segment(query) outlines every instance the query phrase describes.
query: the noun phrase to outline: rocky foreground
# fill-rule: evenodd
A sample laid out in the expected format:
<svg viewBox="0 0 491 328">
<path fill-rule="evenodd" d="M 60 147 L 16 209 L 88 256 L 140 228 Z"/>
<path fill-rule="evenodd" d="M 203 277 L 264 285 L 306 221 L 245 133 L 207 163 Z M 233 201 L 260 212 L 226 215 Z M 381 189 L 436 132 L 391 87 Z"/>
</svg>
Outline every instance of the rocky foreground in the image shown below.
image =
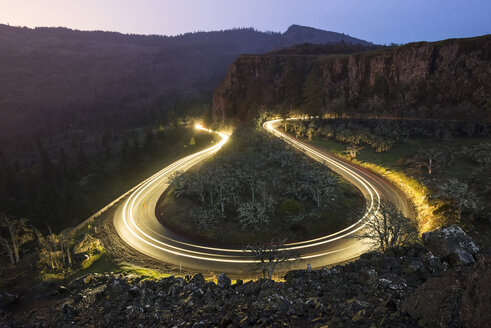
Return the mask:
<svg viewBox="0 0 491 328">
<path fill-rule="evenodd" d="M 15 309 L 16 295 L 4 293 L 0 297 L 0 327 L 79 327 L 83 326 L 136 327 L 158 326 L 165 327 L 413 327 L 485 327 L 491 320 L 487 307 L 491 302 L 491 256 L 480 250 L 459 227 L 453 226 L 423 235 L 424 246 L 416 246 L 392 249 L 385 253 L 372 252 L 349 264 L 312 271 L 291 271 L 286 274 L 284 282 L 271 282 L 264 280 L 232 283 L 223 273 L 216 282 L 206 281 L 201 274 L 184 278 L 171 277 L 155 281 L 139 277 L 110 274 L 93 274 L 76 279 L 65 287 L 59 287 L 51 296 L 58 300 L 55 304 L 38 308 L 26 313 Z"/>
</svg>

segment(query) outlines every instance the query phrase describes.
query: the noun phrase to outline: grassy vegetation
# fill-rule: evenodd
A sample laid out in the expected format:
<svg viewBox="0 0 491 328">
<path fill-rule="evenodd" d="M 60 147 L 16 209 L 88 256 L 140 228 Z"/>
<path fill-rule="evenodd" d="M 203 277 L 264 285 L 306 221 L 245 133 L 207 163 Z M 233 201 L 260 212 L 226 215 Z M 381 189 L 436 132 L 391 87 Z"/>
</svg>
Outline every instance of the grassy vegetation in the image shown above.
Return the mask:
<svg viewBox="0 0 491 328">
<path fill-rule="evenodd" d="M 426 148 L 441 148 L 450 143 L 454 150 L 464 147 L 469 147 L 484 143 L 491 143 L 491 138 L 487 137 L 473 138 L 462 138 L 456 137 L 448 141 L 437 140 L 430 138 L 415 138 L 403 143 L 395 143 L 390 150 L 386 152 L 378 152 L 366 147 L 358 154 L 357 161 L 372 163 L 389 169 L 404 170 L 408 172 L 408 168 L 401 164 L 401 159 L 407 158 Z M 457 155 L 451 166 L 442 167 L 434 173 L 434 177 L 443 179 L 453 177 L 464 178 L 468 178 L 472 176 L 476 170 L 480 170 L 479 166 L 471 162 L 463 156 Z M 346 157 L 343 152 L 346 148 L 346 144 L 330 139 L 315 137 L 311 142 L 313 145 L 324 148 L 334 153 L 339 156 Z M 415 175 L 424 176 L 423 172 L 417 172 L 411 171 Z"/>
<path fill-rule="evenodd" d="M 134 275 L 139 277 L 158 280 L 170 276 L 170 274 L 166 274 L 158 271 L 147 268 L 126 264 L 122 264 L 115 261 L 104 251 L 96 255 L 92 256 L 86 261 L 82 262 L 81 267 L 70 270 L 66 272 L 44 273 L 40 276 L 42 280 L 63 280 L 67 279 L 69 280 L 89 274 L 94 273 L 106 273 L 110 272 L 118 274 L 119 273 L 126 275 Z"/>
<path fill-rule="evenodd" d="M 177 199 L 170 193 L 165 194 L 159 202 L 157 212 L 162 222 L 165 226 L 190 238 L 198 241 L 219 242 L 226 244 L 243 245 L 254 242 L 268 242 L 273 238 L 286 235 L 288 242 L 300 241 L 333 233 L 349 225 L 352 219 L 364 207 L 364 201 L 361 195 L 348 183 L 341 181 L 338 185 L 338 197 L 328 209 L 323 210 L 317 218 L 304 220 L 295 224 L 288 230 L 283 229 L 281 220 L 285 218 L 277 211 L 274 219 L 275 229 L 244 230 L 234 221 L 223 221 L 219 225 L 211 226 L 203 230 L 197 230 L 196 225 L 190 218 L 188 211 L 182 209 L 194 208 L 195 204 L 191 200 L 183 199 Z"/>
<path fill-rule="evenodd" d="M 355 162 L 378 173 L 396 183 L 410 198 L 416 206 L 419 213 L 420 231 L 423 232 L 451 222 L 452 218 L 447 216 L 448 205 L 433 197 L 439 185 L 450 178 L 455 178 L 469 183 L 476 190 L 481 191 L 481 197 L 485 200 L 486 195 L 482 193 L 491 182 L 489 174 L 486 174 L 486 167 L 481 166 L 458 152 L 464 147 L 470 147 L 480 144 L 491 142 L 491 137 L 454 137 L 449 140 L 444 140 L 432 138 L 415 137 L 403 142 L 395 143 L 388 152 L 377 152 L 367 147 L 360 151 Z M 406 165 L 404 160 L 412 157 L 420 151 L 428 148 L 441 149 L 445 147 L 451 147 L 451 151 L 455 157 L 451 165 L 441 165 L 430 176 L 423 170 Z M 343 152 L 346 147 L 346 143 L 320 137 L 315 137 L 311 140 L 312 144 L 332 152 L 341 157 L 347 157 Z M 467 219 L 474 220 L 472 213 L 467 213 Z"/>
<path fill-rule="evenodd" d="M 185 175 L 182 181 L 176 180 L 171 191 L 162 196 L 157 207 L 157 215 L 165 226 L 194 240 L 239 245 L 270 241 L 274 238 L 286 239 L 291 242 L 310 239 L 335 232 L 349 225 L 352 219 L 364 209 L 364 200 L 359 192 L 352 186 L 338 177 L 330 176 L 325 167 L 307 158 L 264 132 L 241 132 L 233 135 L 228 145 L 213 158 Z M 267 214 L 254 214 L 246 217 L 240 209 L 245 206 L 255 206 Z M 318 187 L 327 189 L 318 202 L 313 193 L 316 184 L 325 179 L 326 185 Z M 205 212 L 213 217 L 197 217 L 197 213 Z M 220 194 L 221 190 L 226 190 L 226 195 Z"/>
</svg>

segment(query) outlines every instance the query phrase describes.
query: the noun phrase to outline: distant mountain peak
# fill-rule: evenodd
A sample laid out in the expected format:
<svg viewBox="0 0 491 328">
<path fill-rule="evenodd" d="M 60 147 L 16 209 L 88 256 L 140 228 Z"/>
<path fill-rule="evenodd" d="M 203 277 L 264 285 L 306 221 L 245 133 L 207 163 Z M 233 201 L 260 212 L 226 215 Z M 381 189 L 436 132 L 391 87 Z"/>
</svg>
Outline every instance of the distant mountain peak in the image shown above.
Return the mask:
<svg viewBox="0 0 491 328">
<path fill-rule="evenodd" d="M 317 44 L 334 43 L 343 41 L 347 43 L 356 44 L 369 45 L 372 43 L 356 38 L 352 37 L 343 33 L 334 32 L 296 24 L 292 24 L 282 35 L 283 41 L 283 45 L 288 46 L 296 44 L 301 40 L 304 42 Z"/>
<path fill-rule="evenodd" d="M 324 30 L 311 27 L 302 25 L 294 24 L 292 24 L 283 34 L 295 33 L 299 32 L 308 31 L 329 32 L 331 31 L 326 31 Z"/>
</svg>

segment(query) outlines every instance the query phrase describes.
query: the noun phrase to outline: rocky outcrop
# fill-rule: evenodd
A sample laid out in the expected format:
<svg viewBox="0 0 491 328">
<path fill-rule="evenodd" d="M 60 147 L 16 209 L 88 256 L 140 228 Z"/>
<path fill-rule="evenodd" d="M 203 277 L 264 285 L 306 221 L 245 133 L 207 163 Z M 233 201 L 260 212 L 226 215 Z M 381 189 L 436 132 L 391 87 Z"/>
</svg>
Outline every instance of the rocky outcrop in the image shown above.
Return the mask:
<svg viewBox="0 0 491 328">
<path fill-rule="evenodd" d="M 432 250 L 421 245 L 393 248 L 384 253 L 372 252 L 364 254 L 355 262 L 319 270 L 300 270 L 287 272 L 282 283 L 263 279 L 245 282 L 241 280 L 232 281 L 224 274 L 208 281 L 200 272 L 194 276 L 173 277 L 153 281 L 143 276 L 115 274 L 90 274 L 77 278 L 64 287 L 45 283 L 49 290 L 47 295 L 36 295 L 36 309 L 26 311 L 20 307 L 26 297 L 33 298 L 31 291 L 19 296 L 7 293 L 0 294 L 0 327 L 67 327 L 80 327 L 84 326 L 113 327 L 157 326 L 168 327 L 326 327 L 484 327 L 491 319 L 489 313 L 491 277 L 491 254 L 481 251 L 473 255 L 477 262 L 452 267 L 448 265 L 446 251 L 435 249 L 433 244 L 428 243 Z M 474 251 L 473 241 L 455 227 L 448 227 L 426 236 L 427 240 L 438 240 L 444 244 L 443 249 Z"/>
<path fill-rule="evenodd" d="M 491 321 L 491 313 L 489 310 L 489 305 L 491 301 L 491 264 L 488 257 L 487 261 L 483 258 L 476 264 L 472 267 L 466 267 L 452 270 L 445 273 L 441 277 L 431 278 L 416 290 L 403 304 L 403 309 L 409 313 L 421 326 L 436 327 L 487 327 Z"/>
<path fill-rule="evenodd" d="M 18 302 L 18 295 L 9 293 L 7 292 L 2 292 L 4 293 L 0 293 L 0 309 L 4 309 L 4 310 L 8 309 L 13 306 Z"/>
<path fill-rule="evenodd" d="M 233 285 L 228 277 L 221 273 L 216 281 L 206 281 L 201 274 L 182 278 L 170 277 L 155 281 L 139 277 L 114 274 L 92 274 L 76 279 L 64 288 L 61 300 L 55 305 L 24 313 L 17 311 L 17 315 L 5 315 L 3 323 L 9 326 L 28 326 L 33 324 L 52 327 L 73 326 L 106 326 L 133 327 L 137 326 L 190 327 L 274 327 L 282 326 L 303 327 L 369 327 L 373 325 L 391 327 L 413 327 L 418 323 L 402 309 L 404 301 L 429 278 L 435 277 L 445 272 L 448 266 L 423 247 L 417 247 L 392 249 L 385 253 L 373 252 L 365 254 L 357 261 L 341 266 L 319 270 L 290 271 L 285 277 L 285 282 L 271 282 L 263 280 L 244 282 L 238 279 Z"/>
<path fill-rule="evenodd" d="M 454 225 L 425 233 L 422 235 L 424 245 L 436 255 L 448 261 L 453 266 L 457 265 L 474 263 L 475 261 L 474 255 L 479 251 L 479 249 L 470 236 L 465 233 L 460 227 L 454 224 Z"/>
<path fill-rule="evenodd" d="M 102 248 L 102 245 L 99 239 L 93 237 L 87 234 L 85 234 L 79 242 L 74 246 L 73 251 L 73 255 L 77 255 L 85 253 L 91 253 L 96 252 Z"/>
<path fill-rule="evenodd" d="M 251 119 L 260 110 L 295 109 L 301 107 L 304 102 L 303 95 L 303 87 L 307 77 L 313 70 L 316 74 L 320 88 L 311 94 L 319 94 L 321 106 L 318 110 L 340 116 L 376 116 L 447 119 L 483 120 L 489 121 L 491 109 L 491 35 L 467 39 L 454 39 L 437 42 L 420 42 L 381 50 L 345 55 L 285 55 L 280 52 L 263 55 L 243 55 L 230 66 L 227 76 L 214 93 L 213 106 L 216 119 Z"/>
<path fill-rule="evenodd" d="M 98 254 L 104 249 L 102 244 L 100 240 L 89 235 L 85 233 L 80 241 L 75 244 L 72 251 L 74 257 L 74 261 L 81 262 L 88 260 L 92 255 Z"/>
</svg>

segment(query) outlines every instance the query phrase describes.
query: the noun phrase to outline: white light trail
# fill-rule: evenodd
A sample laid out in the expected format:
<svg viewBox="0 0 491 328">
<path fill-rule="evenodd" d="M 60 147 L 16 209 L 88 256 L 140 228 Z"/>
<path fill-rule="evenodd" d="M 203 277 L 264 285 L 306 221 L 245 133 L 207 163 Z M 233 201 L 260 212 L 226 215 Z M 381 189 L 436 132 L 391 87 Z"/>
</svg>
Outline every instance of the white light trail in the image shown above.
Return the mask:
<svg viewBox="0 0 491 328">
<path fill-rule="evenodd" d="M 115 224 L 120 235 L 127 243 L 145 252 L 142 245 L 171 254 L 190 259 L 226 263 L 255 263 L 259 261 L 247 257 L 241 249 L 209 246 L 191 243 L 169 237 L 152 229 L 150 224 L 139 225 L 136 218 L 144 222 L 157 223 L 154 208 L 151 216 L 144 213 L 141 208 L 146 208 L 145 199 L 161 195 L 168 186 L 168 179 L 173 173 L 186 170 L 215 154 L 228 141 L 228 135 L 207 129 L 200 124 L 196 124 L 195 128 L 219 135 L 222 139 L 216 145 L 178 160 L 146 180 L 135 189 L 124 203 L 121 215 L 115 215 Z M 328 255 L 341 252 L 353 246 L 336 249 L 329 249 L 329 243 L 346 238 L 363 228 L 368 222 L 376 217 L 379 209 L 380 196 L 376 188 L 349 166 L 324 154 L 286 134 L 279 131 L 273 126 L 281 120 L 275 120 L 264 123 L 263 127 L 274 135 L 281 138 L 298 149 L 303 150 L 306 154 L 315 159 L 323 162 L 342 171 L 353 180 L 357 182 L 356 186 L 360 189 L 367 199 L 368 205 L 362 218 L 350 226 L 335 233 L 314 239 L 286 244 L 281 250 L 302 250 L 301 259 L 319 258 Z M 323 252 L 314 248 L 325 245 Z M 361 241 L 357 247 L 362 247 Z"/>
</svg>

